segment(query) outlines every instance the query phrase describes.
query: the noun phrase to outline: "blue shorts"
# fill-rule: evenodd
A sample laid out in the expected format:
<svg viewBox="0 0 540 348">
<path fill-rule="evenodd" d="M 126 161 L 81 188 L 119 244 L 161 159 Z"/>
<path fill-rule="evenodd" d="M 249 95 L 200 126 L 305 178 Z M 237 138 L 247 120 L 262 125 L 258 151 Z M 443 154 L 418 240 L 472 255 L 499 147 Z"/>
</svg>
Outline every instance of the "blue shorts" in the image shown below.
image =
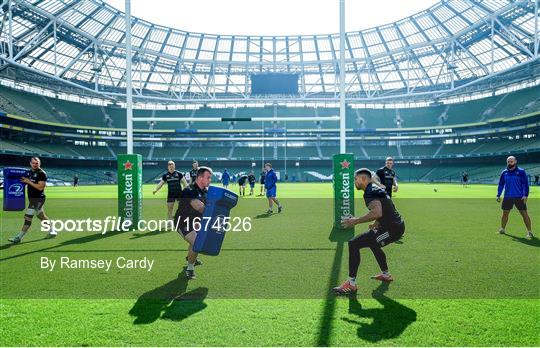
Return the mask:
<svg viewBox="0 0 540 348">
<path fill-rule="evenodd" d="M 271 188 L 266 190 L 266 197 L 271 198 L 275 198 L 276 196 L 277 187 L 275 186 Z"/>
</svg>

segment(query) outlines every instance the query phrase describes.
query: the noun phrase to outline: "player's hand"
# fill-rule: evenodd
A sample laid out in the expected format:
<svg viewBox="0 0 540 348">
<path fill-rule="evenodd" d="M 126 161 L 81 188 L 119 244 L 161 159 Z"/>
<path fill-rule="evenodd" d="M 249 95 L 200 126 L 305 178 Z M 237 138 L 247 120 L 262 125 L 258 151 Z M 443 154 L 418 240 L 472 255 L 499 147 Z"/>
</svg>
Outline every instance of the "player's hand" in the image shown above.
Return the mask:
<svg viewBox="0 0 540 348">
<path fill-rule="evenodd" d="M 384 190 L 386 190 L 386 186 L 382 184 L 381 184 L 378 186 Z"/>
<path fill-rule="evenodd" d="M 393 192 L 397 192 L 398 190 L 398 186 L 393 186 Z"/>
<path fill-rule="evenodd" d="M 31 183 L 31 181 L 26 177 L 21 177 L 21 182 L 27 184 Z"/>
<path fill-rule="evenodd" d="M 496 199 L 497 202 L 500 202 L 501 200 L 499 196 L 497 196 Z"/>
<path fill-rule="evenodd" d="M 522 199 L 523 203 L 526 203 L 528 198 L 525 196 L 524 196 L 520 199 Z"/>
<path fill-rule="evenodd" d="M 356 223 L 356 218 L 352 217 L 348 218 L 343 219 L 341 224 L 342 228 L 347 229 L 354 227 Z"/>
<path fill-rule="evenodd" d="M 377 230 L 378 224 L 376 223 L 372 223 L 374 224 L 371 224 L 367 227 L 371 230 Z"/>
</svg>

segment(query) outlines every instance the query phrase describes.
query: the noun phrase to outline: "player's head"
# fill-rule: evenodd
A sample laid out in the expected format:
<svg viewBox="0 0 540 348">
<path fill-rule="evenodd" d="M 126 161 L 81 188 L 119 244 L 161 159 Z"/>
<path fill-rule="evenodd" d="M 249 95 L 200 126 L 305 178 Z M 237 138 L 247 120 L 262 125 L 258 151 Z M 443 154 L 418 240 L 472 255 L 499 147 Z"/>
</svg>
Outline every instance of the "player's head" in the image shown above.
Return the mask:
<svg viewBox="0 0 540 348">
<path fill-rule="evenodd" d="M 267 163 L 264 165 L 265 171 L 269 171 L 272 167 L 273 166 L 269 163 Z"/>
<path fill-rule="evenodd" d="M 171 172 L 175 170 L 175 162 L 170 160 L 167 165 L 168 165 L 168 170 Z"/>
<path fill-rule="evenodd" d="M 512 156 L 509 156 L 507 159 L 507 168 L 509 169 L 513 169 L 517 165 L 517 161 L 516 157 Z"/>
<path fill-rule="evenodd" d="M 372 175 L 371 171 L 367 168 L 362 168 L 355 171 L 355 185 L 356 189 L 360 190 L 364 190 L 371 181 Z"/>
<path fill-rule="evenodd" d="M 197 173 L 196 182 L 200 189 L 201 188 L 206 188 L 210 185 L 212 176 L 213 173 L 211 168 L 202 166 L 204 167 L 200 167 L 197 169 Z"/>
<path fill-rule="evenodd" d="M 385 165 L 388 169 L 392 169 L 394 162 L 393 163 L 393 158 L 391 157 L 387 157 L 385 163 Z"/>
<path fill-rule="evenodd" d="M 198 163 L 198 161 L 197 160 L 193 160 L 192 165 L 193 169 L 197 169 L 199 168 Z"/>
<path fill-rule="evenodd" d="M 39 158 L 37 157 L 32 157 L 30 161 L 30 165 L 33 170 L 40 168 L 41 162 Z"/>
</svg>

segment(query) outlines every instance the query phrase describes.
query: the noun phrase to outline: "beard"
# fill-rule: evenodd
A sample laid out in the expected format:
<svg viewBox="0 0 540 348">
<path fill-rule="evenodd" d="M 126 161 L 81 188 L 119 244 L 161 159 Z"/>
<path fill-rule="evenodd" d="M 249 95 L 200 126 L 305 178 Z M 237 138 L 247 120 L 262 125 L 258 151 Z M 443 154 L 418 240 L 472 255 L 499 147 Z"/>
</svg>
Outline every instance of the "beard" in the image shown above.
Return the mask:
<svg viewBox="0 0 540 348">
<path fill-rule="evenodd" d="M 507 165 L 507 168 L 510 169 L 510 170 L 515 168 L 516 166 L 516 164 L 512 164 L 514 165 Z"/>
</svg>

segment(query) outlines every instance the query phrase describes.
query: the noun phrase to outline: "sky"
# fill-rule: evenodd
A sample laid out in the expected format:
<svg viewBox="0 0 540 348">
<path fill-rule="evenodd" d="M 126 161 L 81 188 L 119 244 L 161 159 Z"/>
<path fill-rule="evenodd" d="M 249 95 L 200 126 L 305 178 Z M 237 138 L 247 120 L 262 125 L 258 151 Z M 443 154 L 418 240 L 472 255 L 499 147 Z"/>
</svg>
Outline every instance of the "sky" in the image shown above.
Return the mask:
<svg viewBox="0 0 540 348">
<path fill-rule="evenodd" d="M 177 0 L 131 0 L 132 15 L 146 20 L 153 23 L 188 31 L 215 34 L 258 35 L 290 35 L 313 34 L 327 34 L 339 32 L 339 0 Z M 438 2 L 438 0 L 345 0 L 346 16 L 346 31 L 355 31 L 393 22 L 425 9 Z M 125 0 L 104 0 L 117 9 L 124 11 Z"/>
</svg>

